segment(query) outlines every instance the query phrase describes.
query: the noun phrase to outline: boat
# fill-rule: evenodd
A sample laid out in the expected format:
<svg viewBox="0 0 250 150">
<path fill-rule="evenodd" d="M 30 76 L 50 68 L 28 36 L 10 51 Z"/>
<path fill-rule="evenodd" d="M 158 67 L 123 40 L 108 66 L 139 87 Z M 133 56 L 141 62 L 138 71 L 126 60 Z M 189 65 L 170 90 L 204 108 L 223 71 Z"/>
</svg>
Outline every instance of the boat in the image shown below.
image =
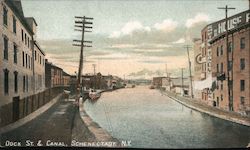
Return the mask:
<svg viewBox="0 0 250 150">
<path fill-rule="evenodd" d="M 89 96 L 91 100 L 97 100 L 99 97 L 100 99 L 101 93 L 96 91 L 92 89 L 89 91 Z"/>
</svg>

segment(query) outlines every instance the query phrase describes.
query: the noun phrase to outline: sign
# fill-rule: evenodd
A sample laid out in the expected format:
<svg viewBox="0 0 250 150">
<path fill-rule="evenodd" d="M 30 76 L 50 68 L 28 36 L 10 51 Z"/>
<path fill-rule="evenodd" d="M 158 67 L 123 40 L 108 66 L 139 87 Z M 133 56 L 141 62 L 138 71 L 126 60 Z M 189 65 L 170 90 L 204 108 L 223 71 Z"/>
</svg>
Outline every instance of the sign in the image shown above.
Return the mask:
<svg viewBox="0 0 250 150">
<path fill-rule="evenodd" d="M 231 30 L 243 25 L 248 24 L 249 24 L 250 20 L 250 10 L 243 12 L 228 18 L 228 30 Z M 207 31 L 208 39 L 211 39 L 224 33 L 225 31 L 226 33 L 226 23 L 225 19 L 224 19 L 217 22 L 211 24 L 207 26 Z"/>
</svg>

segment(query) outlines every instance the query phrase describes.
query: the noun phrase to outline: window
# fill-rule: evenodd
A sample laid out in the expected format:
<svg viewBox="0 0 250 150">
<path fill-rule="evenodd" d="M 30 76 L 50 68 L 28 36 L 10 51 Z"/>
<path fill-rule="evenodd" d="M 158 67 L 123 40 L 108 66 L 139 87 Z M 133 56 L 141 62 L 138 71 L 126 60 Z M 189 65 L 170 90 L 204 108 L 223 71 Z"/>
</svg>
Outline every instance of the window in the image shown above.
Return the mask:
<svg viewBox="0 0 250 150">
<path fill-rule="evenodd" d="M 240 69 L 243 70 L 245 69 L 245 60 L 246 59 L 242 58 L 240 60 Z"/>
<path fill-rule="evenodd" d="M 31 57 L 31 71 L 33 68 L 33 57 Z"/>
<path fill-rule="evenodd" d="M 223 81 L 221 81 L 221 90 L 223 90 Z"/>
<path fill-rule="evenodd" d="M 28 92 L 29 87 L 28 86 L 29 82 L 28 81 L 28 76 L 26 76 L 26 91 Z"/>
<path fill-rule="evenodd" d="M 28 68 L 30 68 L 30 56 L 28 54 Z"/>
<path fill-rule="evenodd" d="M 215 52 L 217 52 L 217 56 L 219 56 L 219 47 L 217 47 L 217 51 Z"/>
<path fill-rule="evenodd" d="M 29 55 L 29 68 L 31 68 L 31 57 Z"/>
<path fill-rule="evenodd" d="M 228 61 L 228 67 L 229 71 L 231 71 L 233 66 L 232 61 Z"/>
<path fill-rule="evenodd" d="M 8 23 L 8 11 L 6 7 L 3 7 L 3 21 L 4 25 L 6 25 L 7 27 Z"/>
<path fill-rule="evenodd" d="M 245 47 L 245 37 L 244 37 L 240 39 L 240 49 L 244 49 Z"/>
<path fill-rule="evenodd" d="M 8 69 L 4 69 L 4 94 L 8 94 L 9 92 L 9 70 Z"/>
<path fill-rule="evenodd" d="M 26 81 L 25 80 L 25 76 L 23 76 L 23 92 L 25 92 L 25 89 L 26 85 L 25 87 Z"/>
<path fill-rule="evenodd" d="M 220 55 L 223 55 L 223 45 L 221 45 L 220 51 Z"/>
<path fill-rule="evenodd" d="M 35 50 L 35 60 L 37 60 L 37 52 Z"/>
<path fill-rule="evenodd" d="M 15 43 L 14 44 L 14 63 L 18 64 L 17 63 L 17 47 Z"/>
<path fill-rule="evenodd" d="M 232 52 L 233 48 L 233 46 L 232 42 L 229 42 L 228 47 L 228 52 Z"/>
<path fill-rule="evenodd" d="M 27 36 L 25 32 L 25 46 L 27 43 Z"/>
<path fill-rule="evenodd" d="M 40 65 L 41 63 L 41 55 L 40 57 Z"/>
<path fill-rule="evenodd" d="M 8 60 L 8 39 L 5 35 L 4 38 L 4 59 Z"/>
<path fill-rule="evenodd" d="M 22 52 L 23 64 L 23 68 L 25 65 L 25 56 L 24 52 Z"/>
<path fill-rule="evenodd" d="M 223 63 L 221 63 L 221 73 L 223 73 Z"/>
<path fill-rule="evenodd" d="M 16 19 L 13 15 L 13 32 L 16 33 Z"/>
<path fill-rule="evenodd" d="M 245 80 L 240 80 L 240 89 L 241 91 L 245 91 Z"/>
<path fill-rule="evenodd" d="M 28 55 L 26 53 L 26 69 L 28 66 Z"/>
<path fill-rule="evenodd" d="M 221 93 L 221 101 L 223 101 L 223 95 Z"/>
<path fill-rule="evenodd" d="M 242 97 L 241 95 L 240 100 L 241 105 L 244 105 L 245 103 L 245 97 Z"/>
<path fill-rule="evenodd" d="M 231 80 L 229 80 L 229 89 L 233 89 L 233 81 Z"/>
<path fill-rule="evenodd" d="M 29 49 L 29 36 L 28 38 L 28 43 L 27 41 L 28 47 Z"/>
<path fill-rule="evenodd" d="M 16 70 L 14 73 L 14 90 L 16 94 L 18 91 L 18 72 Z"/>
<path fill-rule="evenodd" d="M 24 34 L 23 29 L 21 29 L 22 35 L 22 41 L 24 41 Z"/>
</svg>

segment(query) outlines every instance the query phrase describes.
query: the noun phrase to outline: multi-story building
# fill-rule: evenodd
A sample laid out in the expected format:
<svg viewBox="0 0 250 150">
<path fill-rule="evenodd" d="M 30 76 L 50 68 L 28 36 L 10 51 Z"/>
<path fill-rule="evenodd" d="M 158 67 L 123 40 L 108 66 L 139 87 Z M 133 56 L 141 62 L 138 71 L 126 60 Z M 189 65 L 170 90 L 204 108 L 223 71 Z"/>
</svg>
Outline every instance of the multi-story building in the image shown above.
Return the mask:
<svg viewBox="0 0 250 150">
<path fill-rule="evenodd" d="M 194 79 L 193 77 L 194 83 L 194 89 L 193 87 L 194 93 L 194 98 L 199 98 L 197 99 L 202 100 L 202 96 L 203 86 L 201 86 L 202 77 L 203 73 L 202 75 L 202 69 L 203 63 L 202 58 L 201 39 L 197 38 L 193 40 L 194 44 L 193 51 L 194 49 Z"/>
<path fill-rule="evenodd" d="M 34 62 L 34 88 L 36 92 L 35 93 L 41 92 L 45 90 L 45 61 L 44 56 L 45 58 L 45 54 L 44 52 L 36 41 L 33 42 L 34 46 L 34 51 L 33 55 L 34 60 L 33 64 Z"/>
<path fill-rule="evenodd" d="M 201 39 L 194 39 L 194 60 L 195 58 L 194 65 L 194 90 L 195 92 L 194 97 L 209 105 L 212 103 L 212 93 L 211 89 L 213 80 L 212 81 L 212 76 L 211 63 L 212 57 L 211 46 L 209 42 L 210 36 L 208 33 L 209 33 L 211 29 L 210 26 L 206 26 L 201 32 Z"/>
<path fill-rule="evenodd" d="M 165 78 L 167 79 L 167 77 L 157 77 L 153 77 L 152 85 L 153 85 L 157 88 L 163 87 L 162 86 L 162 80 Z"/>
<path fill-rule="evenodd" d="M 63 86 L 64 82 L 63 76 L 63 72 L 64 72 L 62 68 L 59 67 L 52 64 L 53 63 L 48 62 L 47 58 L 45 61 L 45 84 L 46 88 L 50 88 L 59 86 Z"/>
<path fill-rule="evenodd" d="M 1 33 L 0 42 L 0 57 L 1 55 L 0 64 L 0 78 L 1 82 L 0 87 L 0 96 L 1 118 L 1 125 L 9 121 L 7 117 L 3 118 L 2 113 L 5 113 L 13 117 L 13 121 L 19 118 L 19 109 L 21 109 L 21 106 L 26 105 L 26 101 L 24 101 L 25 104 L 20 105 L 20 100 L 30 96 L 37 92 L 35 88 L 36 84 L 34 76 L 37 74 L 44 76 L 44 72 L 41 66 L 37 66 L 33 58 L 34 50 L 37 44 L 34 41 L 36 33 L 36 27 L 37 25 L 34 18 L 25 18 L 23 12 L 21 2 L 20 0 L 0 0 L 0 35 Z M 44 58 L 44 53 L 40 49 L 39 53 L 42 53 L 41 60 L 45 59 Z M 36 83 L 41 87 L 44 87 L 43 82 Z"/>
<path fill-rule="evenodd" d="M 65 86 L 69 86 L 71 83 L 71 75 L 70 75 L 63 71 L 63 85 Z"/>
<path fill-rule="evenodd" d="M 214 85 L 216 85 L 214 89 L 214 96 L 213 98 L 214 106 L 226 110 L 233 111 L 245 114 L 250 112 L 250 50 L 249 45 L 250 41 L 249 36 L 250 38 L 249 22 L 250 24 L 250 10 L 248 10 L 235 15 L 228 18 L 228 32 L 226 32 L 225 23 L 226 25 L 225 19 L 218 21 L 207 26 L 212 30 L 208 33 L 211 35 L 210 40 L 211 47 L 212 51 L 212 75 L 215 80 Z"/>
</svg>

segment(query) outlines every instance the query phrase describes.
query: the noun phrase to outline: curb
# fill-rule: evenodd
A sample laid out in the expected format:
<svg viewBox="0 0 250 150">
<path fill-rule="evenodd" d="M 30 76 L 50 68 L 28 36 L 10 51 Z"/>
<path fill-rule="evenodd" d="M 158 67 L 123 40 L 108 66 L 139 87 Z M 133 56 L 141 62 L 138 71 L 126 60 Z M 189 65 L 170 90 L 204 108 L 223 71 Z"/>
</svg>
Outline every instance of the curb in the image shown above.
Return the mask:
<svg viewBox="0 0 250 150">
<path fill-rule="evenodd" d="M 60 94 L 49 102 L 32 113 L 25 117 L 13 123 L 3 127 L 0 130 L 0 134 L 2 134 L 17 128 L 21 126 L 34 119 L 43 113 L 47 110 L 53 105 L 61 98 L 62 94 L 62 93 Z"/>
<path fill-rule="evenodd" d="M 96 140 L 96 141 L 101 142 L 99 141 L 104 142 L 108 142 L 116 140 L 116 139 L 111 136 L 106 130 L 102 128 L 95 122 L 90 118 L 84 109 L 83 103 L 81 99 L 80 98 L 79 105 L 79 110 L 80 116 L 83 122 L 91 133 L 93 134 Z"/>
<path fill-rule="evenodd" d="M 240 120 L 233 118 L 228 117 L 228 116 L 216 114 L 217 113 L 212 113 L 212 112 L 201 109 L 188 104 L 174 97 L 170 96 L 166 93 L 166 97 L 167 96 L 170 98 L 187 107 L 195 110 L 209 115 L 215 117 L 225 120 L 235 123 L 242 125 L 244 125 L 250 127 L 250 122 L 242 120 Z"/>
</svg>

